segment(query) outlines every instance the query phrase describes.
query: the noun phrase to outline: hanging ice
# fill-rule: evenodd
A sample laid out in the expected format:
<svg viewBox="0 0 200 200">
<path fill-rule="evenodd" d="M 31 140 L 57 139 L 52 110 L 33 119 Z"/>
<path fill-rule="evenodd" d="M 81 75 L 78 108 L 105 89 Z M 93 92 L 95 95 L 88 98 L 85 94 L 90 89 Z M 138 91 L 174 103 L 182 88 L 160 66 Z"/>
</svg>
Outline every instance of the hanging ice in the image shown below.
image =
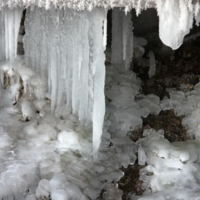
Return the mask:
<svg viewBox="0 0 200 200">
<path fill-rule="evenodd" d="M 13 9 L 9 9 L 7 7 L 0 11 L 0 55 L 0 60 L 10 59 L 10 60 L 17 56 L 17 48 L 18 36 L 21 19 L 23 9 L 18 7 L 17 7 Z"/>
<path fill-rule="evenodd" d="M 149 78 L 153 77 L 155 74 L 156 70 L 156 66 L 155 57 L 153 51 L 151 51 L 149 52 L 150 62 L 150 67 L 148 72 Z"/>
<path fill-rule="evenodd" d="M 118 9 L 120 8 L 114 8 L 112 11 L 112 38 L 111 55 L 111 63 L 114 64 L 122 64 L 123 60 L 123 39 L 122 41 L 123 35 L 123 25 L 122 21 L 123 17 L 123 12 Z"/>
<path fill-rule="evenodd" d="M 124 15 L 123 22 L 123 50 L 124 48 L 123 54 L 123 58 L 126 70 L 129 70 L 131 61 L 132 61 L 133 53 L 133 28 L 132 17 L 131 13 L 126 13 L 128 14 Z"/>
<path fill-rule="evenodd" d="M 130 13 L 125 14 L 124 12 L 119 10 L 119 8 L 114 8 L 112 12 L 113 12 L 112 19 L 112 49 L 111 60 L 112 64 L 123 64 L 125 65 L 125 69 L 128 70 L 130 66 L 131 60 L 132 62 L 133 52 L 133 30 L 132 17 Z"/>
<path fill-rule="evenodd" d="M 191 2 L 186 1 L 188 0 L 159 0 L 155 2 L 157 3 L 157 9 L 159 17 L 159 34 L 160 38 L 164 44 L 170 47 L 174 50 L 180 47 L 186 34 L 188 34 L 193 23 L 193 6 L 188 6 Z"/>
<path fill-rule="evenodd" d="M 26 34 L 24 39 L 25 55 L 26 63 L 38 74 L 40 74 L 45 81 L 46 89 L 51 95 L 51 108 L 53 112 L 56 109 L 63 103 L 67 104 L 67 107 L 72 109 L 73 113 L 79 116 L 79 119 L 82 124 L 93 129 L 93 140 L 94 152 L 98 149 L 100 144 L 105 110 L 104 93 L 104 81 L 105 75 L 103 37 L 103 33 L 102 28 L 105 15 L 104 9 L 95 9 L 91 12 L 84 11 L 80 12 L 68 9 L 64 10 L 64 9 L 59 10 L 52 7 L 49 11 L 40 8 L 36 8 L 32 10 L 28 9 L 27 11 L 25 24 L 26 30 Z"/>
</svg>

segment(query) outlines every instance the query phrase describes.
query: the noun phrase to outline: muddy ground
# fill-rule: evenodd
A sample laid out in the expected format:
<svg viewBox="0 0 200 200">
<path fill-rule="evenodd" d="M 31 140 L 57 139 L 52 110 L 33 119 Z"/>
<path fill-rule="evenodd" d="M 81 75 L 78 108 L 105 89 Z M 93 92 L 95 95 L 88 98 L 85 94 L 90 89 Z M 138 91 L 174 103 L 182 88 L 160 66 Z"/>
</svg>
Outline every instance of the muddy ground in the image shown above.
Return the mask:
<svg viewBox="0 0 200 200">
<path fill-rule="evenodd" d="M 156 74 L 151 78 L 148 77 L 149 66 L 142 66 L 138 64 L 137 60 L 134 60 L 132 68 L 135 73 L 140 77 L 143 82 L 142 87 L 142 93 L 147 95 L 152 93 L 160 97 L 161 101 L 164 96 L 169 96 L 168 91 L 167 93 L 166 88 L 174 88 L 179 89 L 181 84 L 187 84 L 188 89 L 192 90 L 195 84 L 199 83 L 200 71 L 200 38 L 196 38 L 198 39 L 192 41 L 186 42 L 176 51 L 172 51 L 168 50 L 164 52 L 163 51 L 161 43 L 152 43 L 144 48 L 146 51 L 153 50 L 154 52 L 157 63 L 156 66 Z M 174 113 L 174 109 L 167 111 L 161 111 L 159 115 L 150 115 L 146 118 L 143 118 L 143 128 L 134 131 L 129 134 L 130 138 L 135 142 L 142 137 L 143 130 L 147 129 L 152 128 L 156 130 L 163 129 L 165 133 L 164 135 L 170 142 L 179 141 L 184 141 L 190 139 L 186 133 L 186 128 L 182 126 L 182 120 L 184 116 L 177 117 Z M 122 169 L 125 173 L 125 176 L 118 182 L 119 188 L 124 191 L 123 200 L 129 200 L 131 194 L 136 193 L 134 194 L 140 195 L 144 192 L 141 186 L 142 183 L 139 179 L 139 170 L 145 166 L 140 166 L 136 164 Z M 147 53 L 144 57 L 149 55 Z"/>
</svg>

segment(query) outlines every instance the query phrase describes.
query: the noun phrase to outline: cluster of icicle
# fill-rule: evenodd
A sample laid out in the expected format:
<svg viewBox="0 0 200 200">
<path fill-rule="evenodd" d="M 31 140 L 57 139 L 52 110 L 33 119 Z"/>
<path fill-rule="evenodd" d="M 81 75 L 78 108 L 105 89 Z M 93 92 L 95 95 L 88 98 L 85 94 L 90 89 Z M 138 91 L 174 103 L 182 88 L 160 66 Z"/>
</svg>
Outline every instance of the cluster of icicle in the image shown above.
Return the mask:
<svg viewBox="0 0 200 200">
<path fill-rule="evenodd" d="M 199 26 L 200 18 L 200 11 L 199 13 L 200 4 L 198 1 L 194 3 L 192 1 L 184 0 L 178 0 L 180 1 L 172 0 L 159 0 L 155 2 L 155 7 L 157 10 L 159 18 L 159 34 L 160 38 L 164 44 L 170 47 L 175 50 L 179 48 L 183 42 L 185 35 L 187 35 L 190 31 L 193 25 L 193 18 L 195 18 L 197 26 L 198 24 Z M 146 1 L 139 1 L 134 8 L 136 9 L 137 16 L 139 13 L 140 15 L 142 5 Z M 119 16 L 121 15 L 116 15 L 116 9 L 113 9 L 113 18 L 117 18 L 119 19 L 115 22 L 119 24 L 123 18 Z M 118 40 L 118 47 L 120 43 L 120 40 Z M 125 45 L 124 40 L 121 40 Z M 120 29 L 118 29 L 119 33 L 120 33 Z M 120 38 L 120 34 L 119 34 L 118 38 Z M 121 55 L 125 55 L 126 54 L 121 54 Z M 148 2 L 147 0 L 146 3 Z"/>
<path fill-rule="evenodd" d="M 137 8 L 137 10 L 145 9 L 151 7 L 155 6 L 155 0 L 107 0 L 101 1 L 103 0 L 79 0 L 81 1 L 73 0 L 24 0 L 12 0 L 6 1 L 8 0 L 2 0 L 0 3 L 0 7 L 8 6 L 11 8 L 18 6 L 25 6 L 23 7 L 36 6 L 41 7 L 46 9 L 50 9 L 52 4 L 53 5 L 59 8 L 68 8 L 78 10 L 87 10 L 91 11 L 92 10 L 96 7 L 112 8 L 117 7 L 125 7 L 126 11 L 129 11 L 134 8 Z"/>
<path fill-rule="evenodd" d="M 132 9 L 136 9 L 137 15 L 141 13 L 141 10 L 146 9 L 152 7 L 156 8 L 158 13 L 159 19 L 159 32 L 162 42 L 173 49 L 179 48 L 182 43 L 184 38 L 189 32 L 192 27 L 193 23 L 193 18 L 195 18 L 197 24 L 199 24 L 200 16 L 199 8 L 200 8 L 200 1 L 184 0 L 131 0 L 133 1 L 127 0 L 122 1 L 116 0 L 108 0 L 104 1 L 98 0 L 92 1 L 94 0 L 77 1 L 73 0 L 69 1 L 57 0 L 32 0 L 26 1 L 20 0 L 22 1 L 16 0 L 5 0 L 0 2 L 0 7 L 4 7 L 6 4 L 10 7 L 23 6 L 27 7 L 33 5 L 47 9 L 52 9 L 52 5 L 58 8 L 68 8 L 76 10 L 87 10 L 91 11 L 96 7 L 103 7 L 107 9 L 117 7 L 122 7 L 126 13 Z"/>
<path fill-rule="evenodd" d="M 46 80 L 46 85 L 51 96 L 51 107 L 52 111 L 58 108 L 61 103 L 66 103 L 68 108 L 72 108 L 72 112 L 78 116 L 81 123 L 90 128 L 92 122 L 93 132 L 94 151 L 99 148 L 105 110 L 104 89 L 105 70 L 104 61 L 105 60 L 103 42 L 103 36 L 102 29 L 105 13 L 105 9 L 96 9 L 91 12 L 84 11 L 78 12 L 71 9 L 56 9 L 52 7 L 51 9 L 47 10 L 40 8 L 27 9 L 25 25 L 26 33 L 24 40 L 25 58 L 26 63 L 34 70 L 36 74 L 40 74 L 42 79 Z"/>
<path fill-rule="evenodd" d="M 21 21 L 22 11 L 24 9 L 20 8 L 16 8 L 12 10 L 8 9 L 10 8 L 5 8 L 0 11 L 0 25 L 1 23 L 0 32 L 0 61 L 2 61 L 8 59 L 14 59 L 12 58 L 16 57 L 17 47 L 17 42 L 20 24 Z"/>
</svg>

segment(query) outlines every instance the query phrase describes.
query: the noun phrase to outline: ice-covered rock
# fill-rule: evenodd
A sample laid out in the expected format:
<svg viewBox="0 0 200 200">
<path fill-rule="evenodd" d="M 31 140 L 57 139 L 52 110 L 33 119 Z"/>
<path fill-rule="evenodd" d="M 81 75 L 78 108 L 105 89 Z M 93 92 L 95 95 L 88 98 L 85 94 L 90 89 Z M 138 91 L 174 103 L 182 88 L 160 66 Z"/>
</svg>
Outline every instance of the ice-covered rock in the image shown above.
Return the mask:
<svg viewBox="0 0 200 200">
<path fill-rule="evenodd" d="M 39 184 L 36 190 L 36 197 L 39 199 L 45 198 L 46 196 L 47 200 L 50 194 L 50 190 L 49 181 L 45 179 L 42 179 L 39 183 Z"/>
<path fill-rule="evenodd" d="M 58 134 L 58 141 L 59 141 L 57 145 L 58 150 L 63 151 L 70 150 L 68 149 L 75 150 L 80 150 L 81 147 L 80 146 L 79 139 L 76 132 L 68 130 L 69 131 L 63 131 Z"/>
</svg>

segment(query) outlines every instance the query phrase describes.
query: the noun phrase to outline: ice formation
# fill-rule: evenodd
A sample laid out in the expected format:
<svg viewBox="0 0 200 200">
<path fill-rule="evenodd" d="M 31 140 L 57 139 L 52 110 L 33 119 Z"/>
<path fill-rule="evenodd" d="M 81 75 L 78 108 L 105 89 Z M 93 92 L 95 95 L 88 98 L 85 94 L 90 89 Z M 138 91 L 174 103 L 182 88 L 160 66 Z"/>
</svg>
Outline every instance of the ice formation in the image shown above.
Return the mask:
<svg viewBox="0 0 200 200">
<path fill-rule="evenodd" d="M 1 28 L 0 31 L 0 61 L 2 61 L 6 59 L 10 59 L 10 60 L 16 57 L 17 53 L 17 48 L 18 36 L 21 19 L 23 9 L 18 7 L 13 9 L 12 10 L 8 8 L 4 8 L 0 13 Z"/>
<path fill-rule="evenodd" d="M 94 153 L 98 150 L 100 144 L 105 110 L 104 95 L 104 84 L 105 72 L 104 59 L 103 34 L 102 29 L 105 12 L 103 9 L 95 9 L 91 12 L 79 12 L 68 9 L 57 10 L 53 7 L 47 11 L 41 8 L 28 9 L 27 11 L 25 24 L 26 34 L 24 39 L 25 47 L 25 62 L 33 69 L 36 74 L 40 74 L 43 80 L 48 80 L 40 87 L 46 89 L 51 95 L 51 107 L 52 111 L 56 110 L 62 103 L 67 104 L 67 107 L 72 109 L 72 113 L 78 115 L 81 123 L 90 129 L 92 125 L 93 131 L 93 141 Z M 104 34 L 106 38 L 106 28 L 104 28 Z M 42 95 L 40 99 L 45 98 Z"/>
<path fill-rule="evenodd" d="M 122 193 L 116 185 L 110 183 L 119 180 L 125 174 L 119 168 L 122 166 L 127 167 L 130 163 L 134 165 L 136 157 L 137 146 L 129 139 L 123 135 L 120 138 L 110 134 L 107 130 L 109 123 L 109 119 L 106 123 L 102 137 L 102 143 L 96 161 L 91 158 L 92 144 L 92 138 L 88 131 L 83 128 L 76 116 L 69 111 L 63 113 L 63 109 L 57 109 L 55 113 L 51 113 L 51 106 L 48 99 L 42 100 L 35 95 L 32 90 L 31 82 L 28 81 L 27 93 L 23 93 L 23 99 L 14 106 L 1 103 L 0 116 L 2 116 L 0 122 L 1 132 L 0 130 L 1 138 L 0 142 L 1 156 L 0 197 L 11 198 L 18 200 L 34 200 L 37 198 L 48 198 L 50 195 L 52 199 L 81 199 L 85 200 L 98 198 L 103 188 L 105 189 L 104 199 L 121 199 Z M 33 74 L 28 70 L 23 70 L 22 74 L 19 69 L 24 69 L 24 63 L 21 58 L 14 61 L 17 67 L 13 68 L 16 74 L 28 75 Z M 20 115 L 29 119 L 24 122 L 20 119 Z M 11 96 L 7 96 L 5 103 L 10 100 Z M 16 85 L 14 76 L 12 81 L 11 82 Z M 136 86 L 140 80 L 134 80 Z M 36 84 L 35 87 L 40 87 L 40 84 Z M 18 93 L 14 89 L 12 93 Z M 28 79 L 33 79 L 30 75 Z M 117 78 L 122 80 L 122 76 Z M 4 62 L 2 66 L 7 65 Z M 22 81 L 21 84 L 27 84 Z M 5 91 L 9 90 L 8 86 Z M 109 113 L 110 119 L 112 114 Z M 9 156 L 10 160 L 6 161 Z M 113 145 L 110 146 L 111 141 Z"/>
<path fill-rule="evenodd" d="M 151 78 L 155 75 L 156 71 L 156 64 L 155 57 L 153 51 L 151 51 L 149 52 L 150 62 L 150 67 L 148 72 L 149 78 Z"/>
<path fill-rule="evenodd" d="M 125 11 L 118 9 L 120 8 L 114 8 L 112 12 L 112 38 L 111 57 L 111 63 L 114 64 L 122 64 L 124 63 L 126 71 L 127 70 L 129 69 L 133 54 L 133 26 L 131 18 L 131 14 L 129 12 L 126 16 L 124 12 Z"/>
<path fill-rule="evenodd" d="M 17 0 L 13 0 L 5 1 L 7 0 L 2 0 L 0 5 L 1 9 L 7 6 L 12 8 L 18 6 L 27 7 L 35 5 L 37 7 L 43 8 L 47 10 L 52 8 L 52 5 L 56 6 L 60 9 L 62 8 L 78 10 L 78 11 L 87 10 L 91 11 L 97 7 L 104 7 L 106 10 L 112 8 L 115 13 L 117 11 L 116 7 L 120 7 L 124 9 L 125 13 L 129 13 L 127 12 L 134 8 L 136 9 L 136 14 L 139 15 L 142 10 L 154 7 L 157 10 L 159 18 L 159 31 L 160 37 L 162 41 L 165 45 L 169 46 L 173 49 L 177 49 L 182 43 L 185 36 L 188 34 L 193 23 L 193 19 L 194 17 L 198 26 L 200 20 L 199 13 L 199 1 L 185 0 L 143 0 L 145 1 L 139 0 L 129 1 L 125 0 L 119 1 L 114 1 L 106 0 L 102 2 L 101 0 L 91 1 L 84 1 L 68 0 L 70 1 L 57 0 L 53 1 L 49 0 L 43 0 L 37 1 L 35 0 L 31 1 Z M 122 24 L 119 19 L 122 28 Z M 123 32 L 121 28 L 121 33 Z"/>
<path fill-rule="evenodd" d="M 164 139 L 163 132 L 162 130 L 156 131 L 152 129 L 146 131 L 142 134 L 146 137 L 137 142 L 144 147 L 143 148 L 147 156 L 146 161 L 148 165 L 144 168 L 140 170 L 140 179 L 144 182 L 142 187 L 147 188 L 151 188 L 151 192 L 147 189 L 143 197 L 136 197 L 133 195 L 131 199 L 147 200 L 154 199 L 158 200 L 163 199 L 184 199 L 182 200 L 192 199 L 196 200 L 199 198 L 200 192 L 199 194 L 200 187 L 198 183 L 199 179 L 198 171 L 200 166 L 199 155 L 200 150 L 198 141 L 192 141 L 178 142 L 170 143 L 168 140 Z"/>
<path fill-rule="evenodd" d="M 105 75 L 104 56 L 103 52 L 106 45 L 106 29 L 105 10 L 93 7 L 100 5 L 102 1 L 88 2 L 87 8 L 94 11 L 75 11 L 67 8 L 58 10 L 53 7 L 49 0 L 37 1 L 38 5 L 47 9 L 35 7 L 28 8 L 26 17 L 25 56 L 25 61 L 31 68 L 25 65 L 23 58 L 18 58 L 10 62 L 1 63 L 0 112 L 0 150 L 1 154 L 0 179 L 0 198 L 20 200 L 34 200 L 38 198 L 46 198 L 50 195 L 53 200 L 80 199 L 85 200 L 92 199 L 97 200 L 103 188 L 104 190 L 103 199 L 121 199 L 122 193 L 114 182 L 118 181 L 124 174 L 119 168 L 134 164 L 137 158 L 135 153 L 138 152 L 138 161 L 140 165 L 148 164 L 141 172 L 141 178 L 144 182 L 145 194 L 141 197 L 132 196 L 131 199 L 195 199 L 199 199 L 199 171 L 200 167 L 199 154 L 199 117 L 200 85 L 196 85 L 193 91 L 189 91 L 183 84 L 181 92 L 174 89 L 168 89 L 171 98 L 165 97 L 162 101 L 155 95 L 141 95 L 141 82 L 134 72 L 127 71 L 132 58 L 133 41 L 131 17 L 130 13 L 126 15 L 116 7 L 113 11 L 113 26 L 112 63 L 117 65 L 107 65 L 105 97 L 107 107 L 104 127 L 103 122 L 105 109 L 104 96 L 104 81 Z M 163 42 L 175 49 L 180 46 L 185 35 L 189 32 L 194 14 L 197 25 L 199 21 L 199 2 L 193 5 L 187 0 L 174 1 L 147 1 L 144 7 L 144 1 L 138 0 L 132 4 L 129 0 L 126 5 L 125 11 L 129 10 L 129 6 L 136 7 L 139 14 L 141 9 L 156 5 L 160 19 L 160 36 Z M 146 117 L 150 114 L 157 114 L 162 110 L 167 110 L 173 108 L 177 115 L 185 115 L 183 123 L 188 129 L 188 134 L 195 137 L 196 141 L 190 141 L 170 144 L 163 136 L 163 131 L 145 130 L 144 138 L 139 140 L 137 145 L 126 136 L 127 132 L 142 126 L 142 117 Z M 6 8 L 1 11 L 1 24 L 5 24 L 4 18 L 9 26 L 2 26 L 0 31 L 1 37 L 1 60 L 8 59 L 12 60 L 16 55 L 16 34 L 19 28 L 21 9 L 10 10 Z M 135 47 L 139 47 L 137 52 L 140 58 L 144 53 L 145 40 L 137 37 Z M 66 7 L 72 7 L 80 10 L 84 10 L 84 5 L 81 1 L 74 4 L 68 2 Z M 98 154 L 95 161 L 91 157 L 92 150 Z M 151 66 L 155 67 L 155 60 L 151 54 Z M 24 89 L 23 100 L 20 100 L 22 87 Z M 27 5 L 32 1 L 23 1 L 22 5 Z M 11 1 L 2 1 L 0 7 Z M 62 7 L 63 0 L 56 1 Z M 93 129 L 93 139 L 90 133 L 91 126 Z M 171 13 L 167 21 L 163 20 Z M 104 22 L 104 31 L 101 30 Z M 11 35 L 10 29 L 14 30 Z M 93 140 L 93 149 L 91 145 Z"/>
</svg>

